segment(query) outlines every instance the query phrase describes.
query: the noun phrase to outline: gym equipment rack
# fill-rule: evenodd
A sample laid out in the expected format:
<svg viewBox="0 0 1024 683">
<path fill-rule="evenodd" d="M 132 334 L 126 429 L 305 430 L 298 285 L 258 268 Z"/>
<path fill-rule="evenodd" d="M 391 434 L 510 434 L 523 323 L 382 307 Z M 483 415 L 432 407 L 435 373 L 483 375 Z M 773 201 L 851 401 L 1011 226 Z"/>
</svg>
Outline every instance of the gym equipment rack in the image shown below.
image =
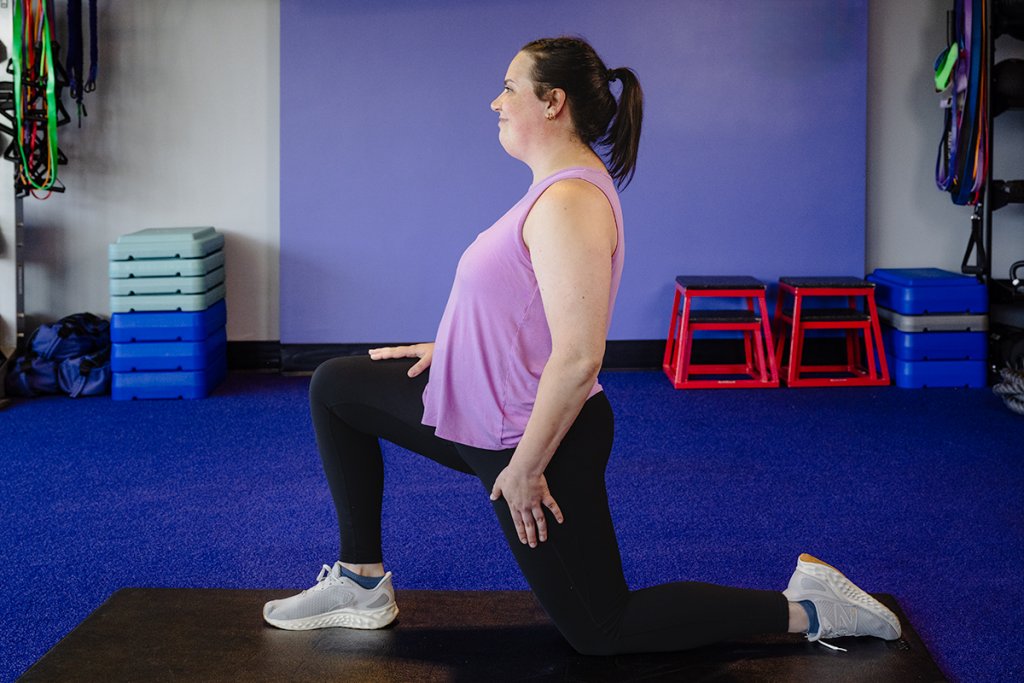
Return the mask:
<svg viewBox="0 0 1024 683">
<path fill-rule="evenodd" d="M 981 97 L 983 102 L 982 111 L 988 133 L 985 137 L 983 154 L 984 162 L 983 182 L 971 219 L 971 233 L 961 266 L 961 273 L 975 276 L 988 285 L 991 293 L 1000 284 L 992 278 L 992 238 L 993 212 L 1010 204 L 1024 203 L 1024 179 L 1002 180 L 992 178 L 993 139 L 994 135 L 993 88 L 996 84 L 1000 70 L 994 60 L 996 38 L 1005 34 L 1024 41 L 1024 0 L 976 0 L 974 4 L 983 7 L 984 37 L 981 57 L 984 61 L 981 70 L 985 81 Z M 947 14 L 947 37 L 951 44 L 956 42 L 953 14 L 950 10 Z M 1008 103 L 1000 111 L 1024 109 L 1024 92 L 1021 92 L 1016 100 Z"/>
</svg>

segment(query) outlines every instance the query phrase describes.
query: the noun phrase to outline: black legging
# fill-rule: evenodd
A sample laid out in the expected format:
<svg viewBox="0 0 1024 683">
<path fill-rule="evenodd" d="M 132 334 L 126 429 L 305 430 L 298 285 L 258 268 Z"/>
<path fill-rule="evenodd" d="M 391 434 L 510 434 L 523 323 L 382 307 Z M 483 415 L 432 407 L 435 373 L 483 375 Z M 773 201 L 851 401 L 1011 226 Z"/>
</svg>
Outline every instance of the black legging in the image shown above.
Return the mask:
<svg viewBox="0 0 1024 683">
<path fill-rule="evenodd" d="M 780 592 L 732 588 L 693 582 L 676 582 L 634 591 L 627 588 L 608 504 L 604 476 L 613 438 L 613 414 L 603 392 L 589 399 L 545 470 L 546 481 L 565 518 L 560 525 L 548 514 L 548 540 L 533 548 L 520 542 L 504 498 L 492 503 L 515 558 L 537 598 L 565 638 L 579 653 L 594 654 L 675 651 L 742 636 L 787 631 L 788 603 Z M 459 471 L 478 476 L 488 495 L 498 474 L 506 467 L 515 450 L 488 451 L 437 438 L 433 429 L 420 423 L 423 412 L 422 395 L 428 372 L 410 380 L 406 374 L 414 360 L 372 360 L 364 356 L 333 359 L 322 364 L 311 379 L 310 400 L 318 447 L 338 515 L 343 563 L 381 563 L 381 509 L 383 489 L 383 466 L 379 437 Z"/>
</svg>

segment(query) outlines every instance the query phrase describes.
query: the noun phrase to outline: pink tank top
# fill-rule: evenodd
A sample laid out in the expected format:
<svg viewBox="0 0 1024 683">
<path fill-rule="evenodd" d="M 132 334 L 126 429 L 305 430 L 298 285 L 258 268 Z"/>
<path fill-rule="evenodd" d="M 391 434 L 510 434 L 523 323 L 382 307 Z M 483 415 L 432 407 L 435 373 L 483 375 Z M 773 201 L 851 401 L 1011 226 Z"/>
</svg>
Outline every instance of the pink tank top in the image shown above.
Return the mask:
<svg viewBox="0 0 1024 683">
<path fill-rule="evenodd" d="M 621 206 L 611 177 L 598 170 L 579 167 L 562 170 L 530 187 L 526 195 L 492 226 L 480 234 L 460 258 L 452 289 L 436 336 L 429 380 L 423 394 L 424 412 L 422 423 L 433 427 L 440 438 L 492 451 L 516 447 L 523 434 L 534 404 L 541 373 L 552 351 L 552 342 L 530 256 L 522 238 L 523 225 L 536 200 L 553 182 L 578 177 L 602 189 L 613 209 L 618 237 L 617 246 L 609 266 L 612 272 L 609 311 L 613 310 L 624 258 L 624 242 Z M 588 395 L 592 396 L 602 390 L 597 381 Z"/>
</svg>

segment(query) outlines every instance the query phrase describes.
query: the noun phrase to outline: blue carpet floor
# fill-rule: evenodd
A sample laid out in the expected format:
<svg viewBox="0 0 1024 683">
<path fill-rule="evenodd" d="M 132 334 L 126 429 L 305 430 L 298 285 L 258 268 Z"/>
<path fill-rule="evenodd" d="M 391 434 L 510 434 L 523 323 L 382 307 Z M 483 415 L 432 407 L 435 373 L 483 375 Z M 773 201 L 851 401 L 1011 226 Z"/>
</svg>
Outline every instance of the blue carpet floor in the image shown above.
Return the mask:
<svg viewBox="0 0 1024 683">
<path fill-rule="evenodd" d="M 616 444 L 607 478 L 627 577 L 634 588 L 678 578 L 782 590 L 800 552 L 808 551 L 838 566 L 866 590 L 894 594 L 943 669 L 954 681 L 1024 680 L 1024 636 L 1018 628 L 1024 557 L 1024 419 L 1010 412 L 988 390 L 907 390 L 883 388 L 675 391 L 658 372 L 606 372 L 601 377 L 617 416 Z M 320 565 L 337 557 L 334 514 L 315 449 L 306 402 L 307 377 L 235 373 L 206 401 L 119 401 L 54 397 L 19 401 L 0 412 L 0 440 L 5 474 L 0 478 L 0 586 L 0 682 L 15 679 L 118 588 L 129 587 L 301 588 L 312 584 Z M 525 589 L 478 481 L 391 446 L 386 447 L 385 558 L 399 589 Z"/>
</svg>

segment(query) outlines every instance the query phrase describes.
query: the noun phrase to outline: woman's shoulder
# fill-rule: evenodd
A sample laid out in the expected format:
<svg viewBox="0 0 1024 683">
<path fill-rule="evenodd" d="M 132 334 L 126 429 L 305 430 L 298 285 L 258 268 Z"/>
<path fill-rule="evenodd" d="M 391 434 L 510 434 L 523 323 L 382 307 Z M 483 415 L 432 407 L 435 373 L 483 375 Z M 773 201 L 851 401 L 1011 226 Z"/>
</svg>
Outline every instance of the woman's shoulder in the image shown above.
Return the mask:
<svg viewBox="0 0 1024 683">
<path fill-rule="evenodd" d="M 552 173 L 534 186 L 541 192 L 541 196 L 548 195 L 549 198 L 557 196 L 571 197 L 578 193 L 583 195 L 594 194 L 594 187 L 600 188 L 598 195 L 602 193 L 607 194 L 609 190 L 614 194 L 614 181 L 603 166 L 599 167 L 580 165 L 561 169 Z"/>
<path fill-rule="evenodd" d="M 569 177 L 552 183 L 535 202 L 526 221 L 523 237 L 528 246 L 536 234 L 550 235 L 555 232 L 582 233 L 606 233 L 611 237 L 615 232 L 615 220 L 609 197 L 604 190 L 588 179 Z"/>
<path fill-rule="evenodd" d="M 537 204 L 553 204 L 567 208 L 594 203 L 606 205 L 617 196 L 613 180 L 606 169 L 587 166 L 578 166 L 563 169 L 549 176 L 541 193 L 537 200 Z"/>
<path fill-rule="evenodd" d="M 604 189 L 594 182 L 597 178 L 590 178 L 571 176 L 556 180 L 550 184 L 538 198 L 534 208 L 549 205 L 570 209 L 578 206 L 596 202 L 607 204 L 607 197 Z"/>
</svg>

